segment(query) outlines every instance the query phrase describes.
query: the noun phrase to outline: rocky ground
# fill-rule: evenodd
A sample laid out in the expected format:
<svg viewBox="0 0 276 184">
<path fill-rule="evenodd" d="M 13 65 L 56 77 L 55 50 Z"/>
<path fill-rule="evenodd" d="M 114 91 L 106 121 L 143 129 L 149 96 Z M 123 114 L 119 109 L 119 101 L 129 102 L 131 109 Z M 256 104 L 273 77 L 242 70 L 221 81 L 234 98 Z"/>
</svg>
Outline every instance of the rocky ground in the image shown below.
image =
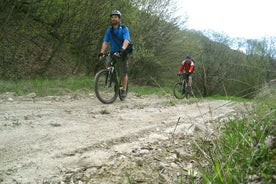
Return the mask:
<svg viewBox="0 0 276 184">
<path fill-rule="evenodd" d="M 130 93 L 125 101 L 118 100 L 109 105 L 105 105 L 98 101 L 94 94 L 85 95 L 81 94 L 76 94 L 61 96 L 36 97 L 34 93 L 24 96 L 17 96 L 12 93 L 0 94 L 0 183 L 103 183 L 107 184 L 142 183 L 189 183 L 192 177 L 196 183 L 201 181 L 196 169 L 199 164 L 204 165 L 191 149 L 191 145 L 199 138 L 207 139 L 218 132 L 213 128 L 220 122 L 241 113 L 246 113 L 249 108 L 249 104 L 218 100 L 199 100 L 194 98 L 187 100 L 177 100 L 171 96 L 140 96 Z"/>
</svg>

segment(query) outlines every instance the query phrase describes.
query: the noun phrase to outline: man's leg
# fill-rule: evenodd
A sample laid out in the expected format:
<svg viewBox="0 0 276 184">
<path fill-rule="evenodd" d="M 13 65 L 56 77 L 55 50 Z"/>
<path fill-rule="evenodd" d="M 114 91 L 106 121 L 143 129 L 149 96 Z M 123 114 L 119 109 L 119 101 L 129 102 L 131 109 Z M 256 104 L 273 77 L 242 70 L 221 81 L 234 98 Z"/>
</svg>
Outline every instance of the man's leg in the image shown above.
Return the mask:
<svg viewBox="0 0 276 184">
<path fill-rule="evenodd" d="M 192 75 L 189 75 L 188 82 L 188 84 L 191 88 L 192 86 Z"/>
<path fill-rule="evenodd" d="M 128 79 L 128 75 L 126 73 L 126 75 L 122 77 L 122 84 L 123 90 L 126 90 L 127 86 Z"/>
<path fill-rule="evenodd" d="M 124 56 L 121 61 L 120 66 L 121 81 L 122 85 L 122 97 L 125 97 L 126 96 L 126 92 L 128 81 L 128 77 L 127 73 L 128 69 L 128 57 L 126 56 Z"/>
</svg>

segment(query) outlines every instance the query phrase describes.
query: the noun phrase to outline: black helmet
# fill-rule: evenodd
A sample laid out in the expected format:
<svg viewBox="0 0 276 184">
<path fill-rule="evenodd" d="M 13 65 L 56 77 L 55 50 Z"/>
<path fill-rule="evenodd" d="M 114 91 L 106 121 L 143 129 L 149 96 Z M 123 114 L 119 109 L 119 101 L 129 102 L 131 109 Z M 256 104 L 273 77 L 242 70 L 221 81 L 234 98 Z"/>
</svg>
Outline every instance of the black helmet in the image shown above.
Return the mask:
<svg viewBox="0 0 276 184">
<path fill-rule="evenodd" d="M 189 54 L 187 54 L 186 59 L 191 59 L 191 55 Z"/>
<path fill-rule="evenodd" d="M 112 10 L 110 16 L 111 17 L 113 15 L 117 15 L 120 19 L 121 15 L 121 12 L 117 10 Z"/>
</svg>

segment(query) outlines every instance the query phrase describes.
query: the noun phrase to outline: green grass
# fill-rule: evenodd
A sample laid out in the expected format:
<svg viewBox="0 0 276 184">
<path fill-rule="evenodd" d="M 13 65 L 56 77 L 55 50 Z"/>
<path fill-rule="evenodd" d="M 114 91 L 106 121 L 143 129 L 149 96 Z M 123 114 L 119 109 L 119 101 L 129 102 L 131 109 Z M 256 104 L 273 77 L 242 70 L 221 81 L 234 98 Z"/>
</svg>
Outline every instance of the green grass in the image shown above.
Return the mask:
<svg viewBox="0 0 276 184">
<path fill-rule="evenodd" d="M 58 78 L 54 79 L 44 78 L 39 78 L 24 80 L 15 81 L 9 80 L 0 80 L 0 93 L 13 92 L 20 96 L 22 95 L 26 95 L 33 92 L 37 94 L 37 96 L 47 96 L 64 95 L 69 93 L 80 92 L 88 93 L 93 91 L 94 80 L 94 76 L 69 76 L 67 77 Z M 129 92 L 133 93 L 137 96 L 148 95 L 153 95 L 151 94 L 163 96 L 168 95 L 172 95 L 172 84 L 163 85 L 157 84 L 160 86 L 143 86 L 132 84 L 130 79 Z M 228 96 L 228 97 L 217 95 L 211 96 L 206 99 L 223 100 L 229 100 L 242 102 L 245 101 L 249 101 L 248 99 L 237 97 L 232 97 Z M 198 100 L 203 97 L 197 97 Z"/>
<path fill-rule="evenodd" d="M 14 81 L 10 80 L 0 80 L 0 93 L 13 92 L 20 96 L 28 94 L 33 92 L 37 94 L 37 96 L 49 96 L 62 95 L 70 93 L 78 92 L 79 91 L 87 93 L 93 91 L 94 80 L 94 76 L 70 76 L 66 77 L 58 78 L 54 79 L 44 78 L 39 78 Z M 132 84 L 130 80 L 129 88 L 129 92 L 133 92 L 136 96 L 149 95 L 153 95 L 151 94 L 163 96 L 168 95 L 172 95 L 172 84 L 163 85 L 157 84 L 160 86 L 143 86 Z M 241 102 L 252 101 L 249 99 L 239 97 L 229 96 L 214 95 L 205 99 L 216 100 L 228 100 Z M 199 99 L 203 97 L 197 97 Z"/>
<path fill-rule="evenodd" d="M 18 95 L 25 95 L 33 92 L 40 96 L 64 95 L 65 94 L 78 91 L 88 92 L 93 90 L 94 81 L 94 77 L 88 76 L 69 76 L 71 77 L 66 77 L 54 79 L 40 78 L 25 80 L 14 81 L 4 80 L 0 80 L 0 93 L 10 92 L 14 92 Z M 162 95 L 171 94 L 171 87 L 164 87 L 144 86 L 140 86 L 129 84 L 129 90 L 134 93 L 138 96 L 143 95 L 152 95 L 150 94 Z"/>
<path fill-rule="evenodd" d="M 254 99 L 256 106 L 253 112 L 252 112 L 238 120 L 232 120 L 224 124 L 219 128 L 224 131 L 222 134 L 215 137 L 195 141 L 193 145 L 194 152 L 196 153 L 196 158 L 201 165 L 198 169 L 203 182 L 201 183 L 247 183 L 261 181 L 261 183 L 272 183 L 276 181 L 273 178 L 276 172 L 276 151 L 275 144 L 272 148 L 265 145 L 265 140 L 268 135 L 276 136 L 276 112 L 275 107 L 276 101 L 276 97 L 275 93 L 266 93 L 265 96 L 259 96 Z"/>
<path fill-rule="evenodd" d="M 93 85 L 93 81 L 92 77 L 84 76 L 69 76 L 71 77 L 67 77 L 55 79 L 39 78 L 26 80 L 14 81 L 8 81 L 0 80 L 0 93 L 10 92 L 14 92 L 18 95 L 25 95 L 32 92 L 36 93 L 39 97 L 40 96 L 63 95 L 64 94 L 81 90 L 84 91 L 88 91 L 92 89 Z"/>
</svg>

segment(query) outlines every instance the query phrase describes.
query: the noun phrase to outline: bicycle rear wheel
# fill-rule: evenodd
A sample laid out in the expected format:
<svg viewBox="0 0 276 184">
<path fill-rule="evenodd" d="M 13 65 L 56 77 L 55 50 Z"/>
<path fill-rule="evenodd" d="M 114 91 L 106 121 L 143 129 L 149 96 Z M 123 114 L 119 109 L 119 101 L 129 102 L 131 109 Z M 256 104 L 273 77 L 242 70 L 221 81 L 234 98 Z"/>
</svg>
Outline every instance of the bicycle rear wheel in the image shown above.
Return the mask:
<svg viewBox="0 0 276 184">
<path fill-rule="evenodd" d="M 173 88 L 173 92 L 174 96 L 178 99 L 183 99 L 185 96 L 185 89 L 182 83 L 183 82 L 179 82 L 175 83 L 175 84 Z"/>
<path fill-rule="evenodd" d="M 118 96 L 119 92 L 118 84 L 115 76 L 112 76 L 115 74 L 109 74 L 109 70 L 105 69 L 98 72 L 96 75 L 94 83 L 94 89 L 96 96 L 102 103 L 106 104 L 110 104 L 114 102 Z"/>
</svg>

